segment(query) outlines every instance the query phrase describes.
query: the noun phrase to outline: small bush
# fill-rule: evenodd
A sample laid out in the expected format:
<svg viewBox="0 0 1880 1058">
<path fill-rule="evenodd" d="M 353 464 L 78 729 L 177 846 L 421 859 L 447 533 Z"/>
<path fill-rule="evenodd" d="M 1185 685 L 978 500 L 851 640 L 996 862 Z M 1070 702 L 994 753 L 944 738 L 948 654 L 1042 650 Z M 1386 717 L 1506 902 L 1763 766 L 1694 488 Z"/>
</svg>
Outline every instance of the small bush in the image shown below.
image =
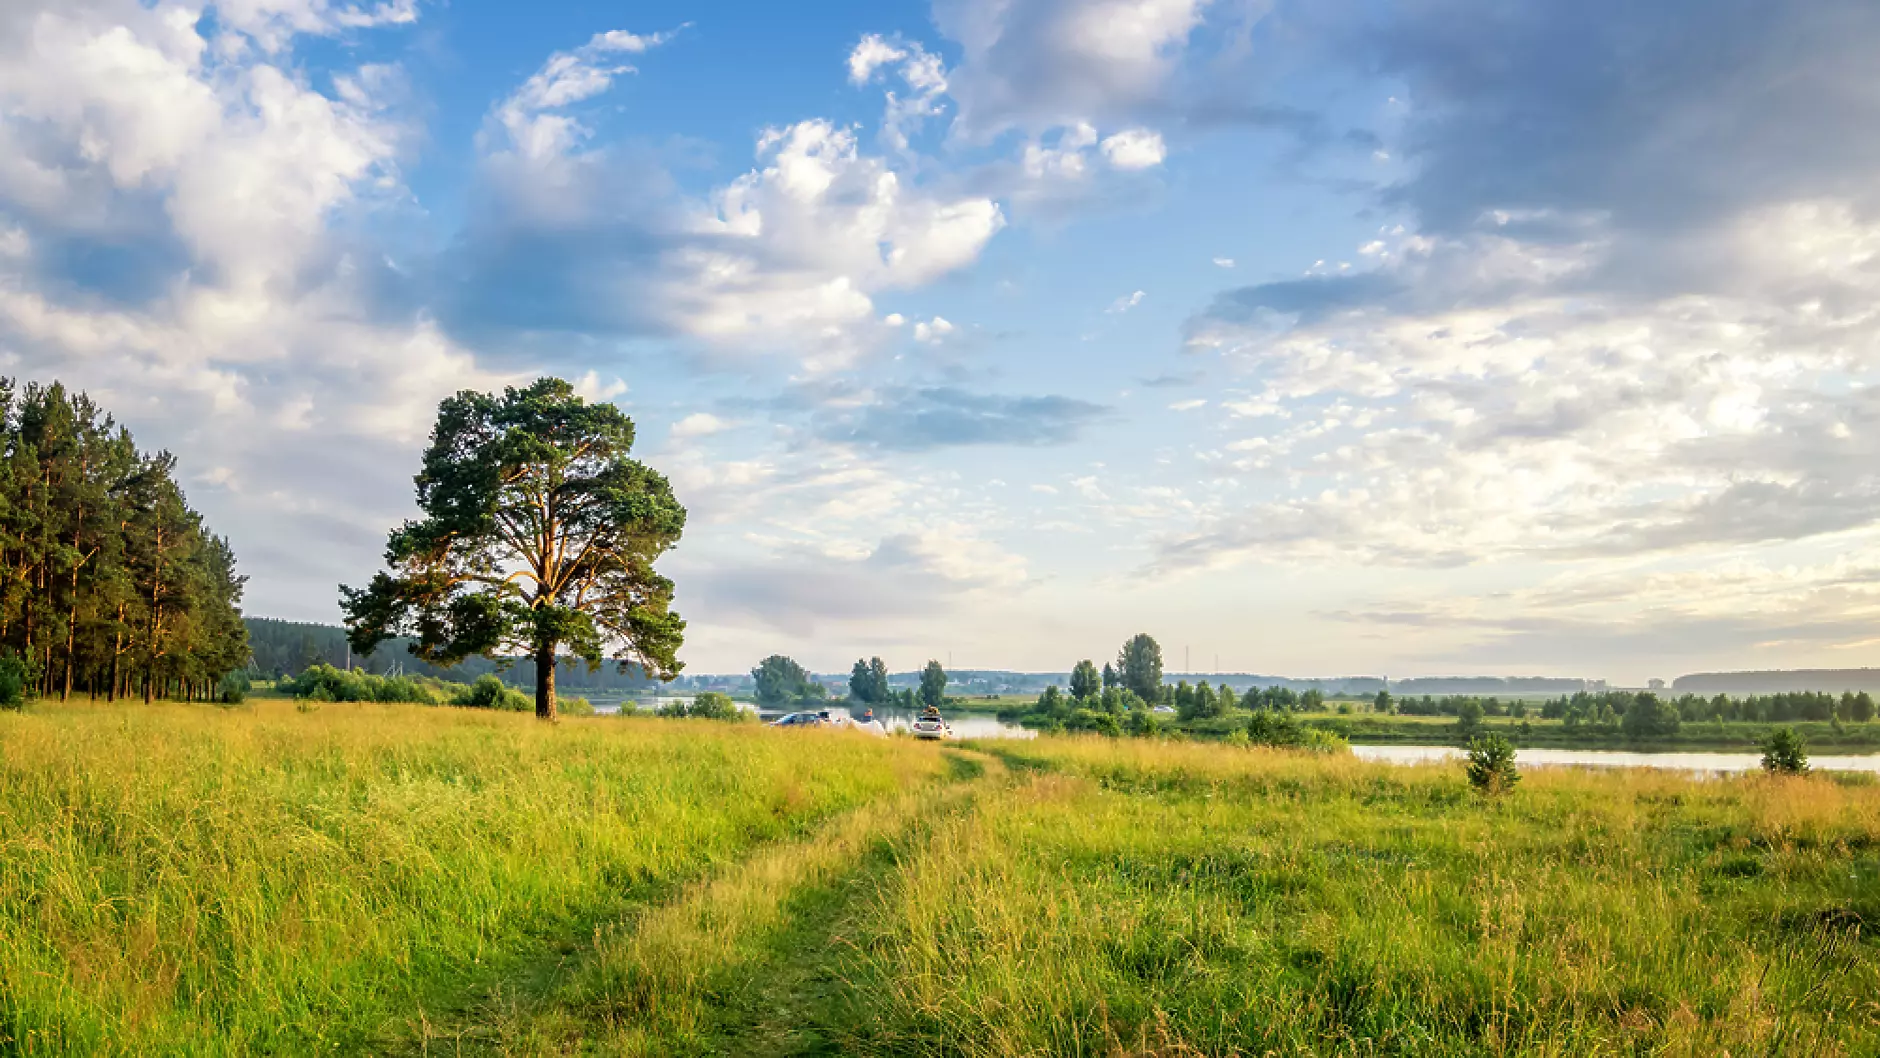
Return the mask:
<svg viewBox="0 0 1880 1058">
<path fill-rule="evenodd" d="M 22 709 L 30 679 L 30 673 L 25 661 L 10 653 L 0 657 L 0 710 L 18 711 Z"/>
<path fill-rule="evenodd" d="M 729 696 L 720 692 L 699 692 L 689 701 L 679 700 L 661 707 L 659 715 L 672 717 L 710 719 L 731 722 L 740 722 L 752 718 L 752 714 L 743 709 Z"/>
<path fill-rule="evenodd" d="M 1469 782 L 1479 791 L 1492 794 L 1510 791 L 1521 779 L 1515 763 L 1516 749 L 1508 740 L 1498 734 L 1471 739 L 1468 747 L 1465 769 Z"/>
<path fill-rule="evenodd" d="M 1787 774 L 1802 774 L 1809 771 L 1805 740 L 1793 728 L 1781 727 L 1771 732 L 1763 744 L 1762 766 L 1767 772 Z"/>
<path fill-rule="evenodd" d="M 590 700 L 583 696 L 559 698 L 558 709 L 562 715 L 574 717 L 589 717 L 595 715 L 596 709 Z"/>
<path fill-rule="evenodd" d="M 251 688 L 251 681 L 246 672 L 242 670 L 235 670 L 224 675 L 219 683 L 218 698 L 224 704 L 240 704 L 244 702 Z"/>
<path fill-rule="evenodd" d="M 1288 747 L 1300 745 L 1304 737 L 1301 726 L 1290 712 L 1262 709 L 1254 712 L 1248 720 L 1246 731 L 1249 740 L 1254 744 L 1277 747 Z"/>
</svg>

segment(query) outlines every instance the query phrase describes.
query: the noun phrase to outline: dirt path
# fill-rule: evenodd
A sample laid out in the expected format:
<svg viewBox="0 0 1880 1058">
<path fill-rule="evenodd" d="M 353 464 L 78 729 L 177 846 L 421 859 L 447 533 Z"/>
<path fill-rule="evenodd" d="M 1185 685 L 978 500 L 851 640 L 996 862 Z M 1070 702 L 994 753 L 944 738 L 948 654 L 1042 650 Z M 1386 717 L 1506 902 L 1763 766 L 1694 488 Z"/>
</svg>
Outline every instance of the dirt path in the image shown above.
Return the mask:
<svg viewBox="0 0 1880 1058">
<path fill-rule="evenodd" d="M 840 1053 L 836 1033 L 865 1001 L 840 976 L 841 959 L 849 948 L 848 925 L 863 902 L 871 899 L 904 855 L 925 840 L 936 822 L 966 809 L 982 789 L 1007 773 L 999 758 L 971 750 L 948 750 L 952 773 L 943 784 L 901 793 L 832 818 L 802 841 L 766 846 L 626 921 L 597 928 L 591 937 L 578 938 L 443 1021 L 422 1021 L 400 1050 L 428 1054 L 816 1055 Z"/>
</svg>

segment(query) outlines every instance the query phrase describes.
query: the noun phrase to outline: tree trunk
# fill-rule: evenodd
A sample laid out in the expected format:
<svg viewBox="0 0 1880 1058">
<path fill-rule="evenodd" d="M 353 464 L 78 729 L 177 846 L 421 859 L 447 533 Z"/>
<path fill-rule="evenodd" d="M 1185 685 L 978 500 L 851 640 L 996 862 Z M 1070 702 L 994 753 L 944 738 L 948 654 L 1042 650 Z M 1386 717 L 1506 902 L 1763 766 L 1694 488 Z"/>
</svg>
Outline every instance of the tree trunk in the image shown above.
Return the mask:
<svg viewBox="0 0 1880 1058">
<path fill-rule="evenodd" d="M 555 643 L 547 642 L 537 646 L 535 657 L 536 673 L 536 715 L 538 719 L 554 721 L 558 718 L 555 684 Z"/>
</svg>

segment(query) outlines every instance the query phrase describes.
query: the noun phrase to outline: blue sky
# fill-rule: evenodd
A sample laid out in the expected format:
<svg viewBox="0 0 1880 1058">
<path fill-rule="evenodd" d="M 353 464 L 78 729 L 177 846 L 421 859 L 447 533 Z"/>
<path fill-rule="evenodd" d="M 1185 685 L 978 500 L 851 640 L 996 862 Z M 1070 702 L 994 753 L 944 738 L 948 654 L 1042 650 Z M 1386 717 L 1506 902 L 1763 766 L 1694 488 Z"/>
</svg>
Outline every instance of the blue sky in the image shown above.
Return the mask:
<svg viewBox="0 0 1880 1058">
<path fill-rule="evenodd" d="M 236 544 L 256 614 L 333 620 L 337 585 L 369 577 L 388 527 L 410 512 L 410 481 L 438 398 L 555 372 L 635 416 L 643 457 L 669 474 L 693 517 L 666 570 L 678 581 L 691 671 L 735 671 L 776 650 L 826 670 L 875 652 L 902 670 L 935 655 L 978 667 L 1064 669 L 1145 629 L 1201 667 L 1289 674 L 1555 673 L 1633 681 L 1703 668 L 1873 664 L 1880 659 L 1880 484 L 1874 470 L 1880 288 L 1880 104 L 1869 69 L 1880 9 L 1855 0 L 1488 3 L 1484 0 L 935 0 L 931 3 L 435 3 L 422 0 L 23 0 L 0 10 L 0 368 L 87 387 L 150 444 L 178 452 L 193 500 Z"/>
</svg>

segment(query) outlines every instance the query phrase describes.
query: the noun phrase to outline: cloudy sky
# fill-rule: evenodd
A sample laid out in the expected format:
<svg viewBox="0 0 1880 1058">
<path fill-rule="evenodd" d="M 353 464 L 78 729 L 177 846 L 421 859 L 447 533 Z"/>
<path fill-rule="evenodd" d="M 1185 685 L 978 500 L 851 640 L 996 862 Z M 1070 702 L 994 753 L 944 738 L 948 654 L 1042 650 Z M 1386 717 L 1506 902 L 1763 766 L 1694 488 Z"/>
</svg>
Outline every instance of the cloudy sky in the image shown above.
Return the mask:
<svg viewBox="0 0 1880 1058">
<path fill-rule="evenodd" d="M 12 0 L 0 5 L 0 371 L 87 388 L 150 445 L 178 452 L 192 501 L 236 544 L 254 614 L 335 620 L 337 584 L 369 577 L 389 526 L 411 513 L 410 482 L 439 397 L 555 372 L 636 418 L 642 457 L 672 476 L 692 523 L 665 567 L 679 584 L 691 672 L 734 671 L 775 650 L 828 670 L 875 652 L 902 670 L 934 655 L 963 666 L 1062 669 L 1147 629 L 1181 666 L 1295 674 L 1551 673 L 1637 680 L 1705 668 L 1880 665 L 1880 7 L 1869 0 L 892 0 L 616 0 L 225 0 Z"/>
</svg>

